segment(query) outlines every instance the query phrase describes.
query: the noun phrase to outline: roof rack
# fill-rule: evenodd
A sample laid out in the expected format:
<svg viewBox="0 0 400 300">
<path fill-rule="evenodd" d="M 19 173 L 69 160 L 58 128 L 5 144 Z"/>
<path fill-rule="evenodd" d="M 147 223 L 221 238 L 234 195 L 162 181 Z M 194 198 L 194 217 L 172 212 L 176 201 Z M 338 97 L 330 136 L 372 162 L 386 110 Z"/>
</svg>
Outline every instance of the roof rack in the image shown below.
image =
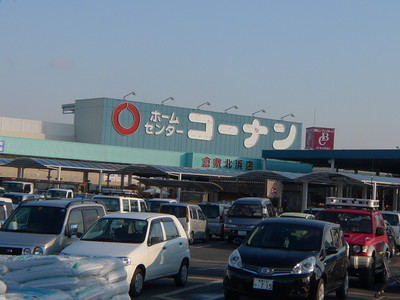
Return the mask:
<svg viewBox="0 0 400 300">
<path fill-rule="evenodd" d="M 339 206 L 344 207 L 348 207 L 374 209 L 378 209 L 379 207 L 379 200 L 368 199 L 354 198 L 332 197 L 327 197 L 326 200 L 326 206 L 335 207 Z"/>
</svg>

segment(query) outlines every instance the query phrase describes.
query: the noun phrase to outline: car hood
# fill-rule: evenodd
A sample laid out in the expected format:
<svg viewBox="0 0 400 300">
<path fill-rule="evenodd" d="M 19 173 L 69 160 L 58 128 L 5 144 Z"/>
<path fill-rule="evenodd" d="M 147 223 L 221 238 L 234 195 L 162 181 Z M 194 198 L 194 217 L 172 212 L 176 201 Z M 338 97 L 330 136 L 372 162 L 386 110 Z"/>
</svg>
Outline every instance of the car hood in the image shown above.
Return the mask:
<svg viewBox="0 0 400 300">
<path fill-rule="evenodd" d="M 21 246 L 25 245 L 32 246 L 32 245 L 39 246 L 50 246 L 51 243 L 52 245 L 58 236 L 54 234 L 36 234 L 32 233 L 12 232 L 8 232 L 2 231 L 4 232 L 0 232 L 0 246 Z"/>
<path fill-rule="evenodd" d="M 346 232 L 345 231 L 344 235 L 346 242 L 350 244 L 365 244 L 369 240 L 373 239 L 373 235 L 364 233 Z"/>
<path fill-rule="evenodd" d="M 139 248 L 142 244 L 125 243 L 105 242 L 100 242 L 80 240 L 66 247 L 62 252 L 64 254 L 74 256 L 104 256 L 123 257 L 132 255 L 132 252 Z"/>
<path fill-rule="evenodd" d="M 276 268 L 293 268 L 296 264 L 309 257 L 318 255 L 318 251 L 297 251 L 281 249 L 265 248 L 258 248 L 246 246 L 242 246 L 238 248 L 243 264 L 253 265 L 258 266 L 272 266 Z"/>
</svg>

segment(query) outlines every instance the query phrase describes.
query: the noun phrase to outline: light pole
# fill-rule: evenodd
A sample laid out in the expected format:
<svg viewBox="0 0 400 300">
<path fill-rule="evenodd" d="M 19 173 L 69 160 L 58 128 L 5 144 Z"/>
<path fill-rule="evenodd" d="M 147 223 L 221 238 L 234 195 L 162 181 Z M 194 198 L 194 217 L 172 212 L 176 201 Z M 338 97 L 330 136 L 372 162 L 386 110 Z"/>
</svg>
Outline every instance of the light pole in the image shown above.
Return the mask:
<svg viewBox="0 0 400 300">
<path fill-rule="evenodd" d="M 122 100 L 125 100 L 126 97 L 130 95 L 136 95 L 134 91 L 131 92 L 127 94 L 128 95 L 123 96 Z"/>
<path fill-rule="evenodd" d="M 290 117 L 294 117 L 296 116 L 292 113 L 288 113 L 290 114 L 285 115 L 280 118 L 281 120 L 285 120 L 283 119 L 290 116 Z"/>
<path fill-rule="evenodd" d="M 173 102 L 174 98 L 173 97 L 169 97 L 167 98 L 162 101 L 161 100 L 161 105 L 164 105 L 165 102 L 169 100 L 172 100 Z"/>
<path fill-rule="evenodd" d="M 266 113 L 265 109 L 261 109 L 257 111 L 253 113 L 252 112 L 252 116 L 253 116 L 258 113 L 261 112 Z"/>
<path fill-rule="evenodd" d="M 238 109 L 238 106 L 234 105 L 230 107 L 224 110 L 226 111 L 223 112 L 227 113 L 228 110 L 233 109 Z"/>
<path fill-rule="evenodd" d="M 201 106 L 206 105 L 210 106 L 211 105 L 210 102 L 205 102 L 197 106 L 197 109 L 200 109 Z"/>
</svg>

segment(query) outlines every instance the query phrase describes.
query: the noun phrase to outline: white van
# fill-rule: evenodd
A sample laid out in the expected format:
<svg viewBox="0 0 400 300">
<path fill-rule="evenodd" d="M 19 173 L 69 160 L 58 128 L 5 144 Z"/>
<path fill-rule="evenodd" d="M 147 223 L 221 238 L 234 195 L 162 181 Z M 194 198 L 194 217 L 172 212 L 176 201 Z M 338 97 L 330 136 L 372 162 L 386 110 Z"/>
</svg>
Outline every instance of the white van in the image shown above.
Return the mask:
<svg viewBox="0 0 400 300">
<path fill-rule="evenodd" d="M 207 219 L 202 210 L 198 205 L 185 203 L 167 203 L 161 205 L 159 211 L 161 213 L 171 214 L 176 216 L 181 223 L 185 230 L 189 240 L 189 244 L 193 244 L 194 240 L 196 239 L 204 241 L 204 242 L 209 240 L 208 224 Z"/>
<path fill-rule="evenodd" d="M 140 198 L 129 197 L 115 196 L 97 195 L 90 198 L 93 200 L 100 201 L 106 208 L 107 213 L 117 213 L 138 212 L 147 212 L 148 210 L 145 200 Z"/>
</svg>

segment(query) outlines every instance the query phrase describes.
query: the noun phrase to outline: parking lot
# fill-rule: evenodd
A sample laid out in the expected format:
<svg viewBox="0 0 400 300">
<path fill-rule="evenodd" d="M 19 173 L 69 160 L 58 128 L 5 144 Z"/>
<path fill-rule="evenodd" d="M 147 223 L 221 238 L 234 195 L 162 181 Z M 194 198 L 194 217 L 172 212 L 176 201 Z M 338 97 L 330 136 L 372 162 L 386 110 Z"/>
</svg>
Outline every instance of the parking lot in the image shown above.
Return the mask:
<svg viewBox="0 0 400 300">
<path fill-rule="evenodd" d="M 222 281 L 223 271 L 230 253 L 237 247 L 224 241 L 215 239 L 211 239 L 208 243 L 196 243 L 191 246 L 191 251 L 192 259 L 190 269 L 188 284 L 182 288 L 177 288 L 172 279 L 164 279 L 146 283 L 142 295 L 137 299 L 163 299 L 167 300 L 182 299 L 202 299 L 219 300 L 224 299 Z M 382 285 L 376 284 L 372 289 L 368 290 L 361 288 L 357 278 L 350 278 L 350 289 L 348 299 L 353 300 L 376 299 L 375 294 L 381 289 Z M 384 295 L 379 299 L 399 299 L 400 291 L 400 283 L 395 282 L 386 288 Z M 398 255 L 390 261 L 390 269 L 393 274 L 400 274 L 400 256 Z M 335 294 L 333 293 L 326 297 L 326 299 L 336 299 Z M 241 299 L 247 300 L 252 298 L 242 297 Z"/>
</svg>

